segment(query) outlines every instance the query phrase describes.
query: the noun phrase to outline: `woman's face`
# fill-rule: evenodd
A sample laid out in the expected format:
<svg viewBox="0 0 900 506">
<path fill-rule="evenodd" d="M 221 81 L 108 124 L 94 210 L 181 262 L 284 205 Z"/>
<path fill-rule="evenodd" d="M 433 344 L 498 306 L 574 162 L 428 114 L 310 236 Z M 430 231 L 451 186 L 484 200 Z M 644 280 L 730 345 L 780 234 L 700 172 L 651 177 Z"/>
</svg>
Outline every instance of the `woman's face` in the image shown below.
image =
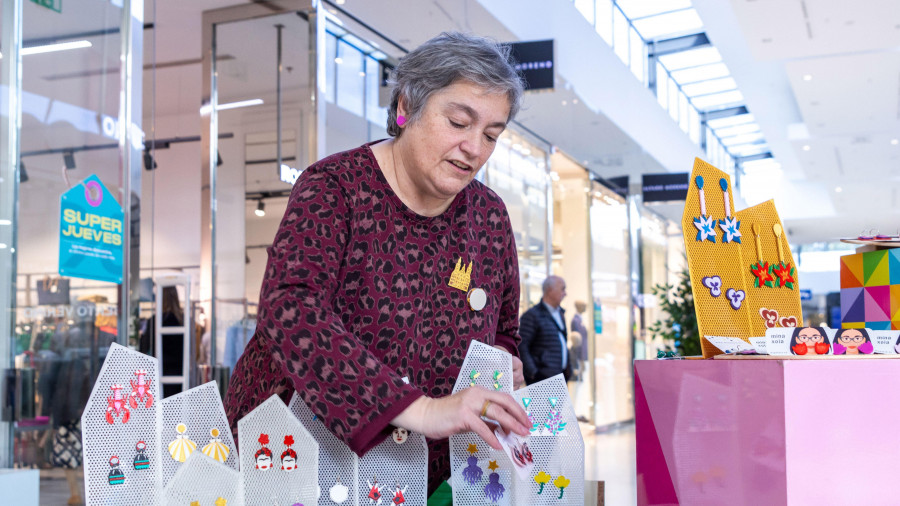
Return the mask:
<svg viewBox="0 0 900 506">
<path fill-rule="evenodd" d="M 866 340 L 860 331 L 855 329 L 850 329 L 843 332 L 838 339 L 839 343 L 846 348 L 848 354 L 857 354 L 859 353 L 858 349 Z"/>
<path fill-rule="evenodd" d="M 407 429 L 401 428 L 395 428 L 393 431 L 393 439 L 395 443 L 399 444 L 403 444 L 408 438 L 408 433 Z"/>
<path fill-rule="evenodd" d="M 797 337 L 797 343 L 806 343 L 809 354 L 816 354 L 815 349 L 815 344 L 824 342 L 824 337 L 814 328 L 805 328 L 801 329 Z"/>
<path fill-rule="evenodd" d="M 428 99 L 418 120 L 407 124 L 399 140 L 403 147 L 398 154 L 399 160 L 414 186 L 419 200 L 444 202 L 451 199 L 473 180 L 478 171 L 492 154 L 499 136 L 505 129 L 510 109 L 508 98 L 505 93 L 492 93 L 479 86 L 467 81 L 458 81 L 436 92 Z M 407 116 L 402 100 L 398 109 L 398 114 Z"/>
</svg>

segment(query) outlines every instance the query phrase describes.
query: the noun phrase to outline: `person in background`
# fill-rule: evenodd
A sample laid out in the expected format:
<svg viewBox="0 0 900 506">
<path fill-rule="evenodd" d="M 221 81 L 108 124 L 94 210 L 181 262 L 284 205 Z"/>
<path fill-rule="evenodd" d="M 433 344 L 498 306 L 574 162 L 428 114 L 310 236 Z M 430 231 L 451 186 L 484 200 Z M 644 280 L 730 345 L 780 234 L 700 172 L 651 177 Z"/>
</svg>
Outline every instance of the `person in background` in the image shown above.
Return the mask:
<svg viewBox="0 0 900 506">
<path fill-rule="evenodd" d="M 520 319 L 519 333 L 521 337 L 519 351 L 523 364 L 525 379 L 530 384 L 562 373 L 568 382 L 572 373 L 572 365 L 568 355 L 567 336 L 564 313 L 560 305 L 566 294 L 566 283 L 560 276 L 548 276 L 542 284 L 543 297 L 541 301 L 524 313 Z"/>
<path fill-rule="evenodd" d="M 571 323 L 572 337 L 578 336 L 578 339 L 573 339 L 572 343 L 570 356 L 575 364 L 573 368 L 575 375 L 576 382 L 583 380 L 584 364 L 588 357 L 588 332 L 583 322 L 582 315 L 586 309 L 586 303 L 580 300 L 575 302 L 575 310 L 576 314 L 572 317 Z"/>
<path fill-rule="evenodd" d="M 389 437 L 396 426 L 429 438 L 429 494 L 440 488 L 442 503 L 450 504 L 447 480 L 450 476 L 449 435 L 474 431 L 496 450 L 502 447 L 483 417 L 497 421 L 505 431 L 527 436 L 530 421 L 520 403 L 485 384 L 451 394 L 471 340 L 478 340 L 512 354 L 514 387 L 523 382 L 521 361 L 516 357 L 519 286 L 517 251 L 508 211 L 499 196 L 474 178 L 491 155 L 501 134 L 518 111 L 524 84 L 509 60 L 509 48 L 490 40 L 458 33 L 443 33 L 403 57 L 391 76 L 392 95 L 387 126 L 390 138 L 330 156 L 308 167 L 296 181 L 269 256 L 261 291 L 256 330 L 235 367 L 224 404 L 236 441 L 238 420 L 276 393 L 287 403 L 294 391 L 336 437 L 360 456 Z"/>
</svg>

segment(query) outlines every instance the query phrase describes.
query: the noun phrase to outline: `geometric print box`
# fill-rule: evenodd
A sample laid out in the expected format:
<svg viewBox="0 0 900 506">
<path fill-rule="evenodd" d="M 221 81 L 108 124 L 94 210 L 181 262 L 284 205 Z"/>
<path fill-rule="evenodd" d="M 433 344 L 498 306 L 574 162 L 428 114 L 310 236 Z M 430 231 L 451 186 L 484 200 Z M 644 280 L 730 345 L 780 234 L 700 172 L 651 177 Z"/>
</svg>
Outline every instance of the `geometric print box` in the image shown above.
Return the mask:
<svg viewBox="0 0 900 506">
<path fill-rule="evenodd" d="M 318 444 L 303 425 L 275 393 L 252 411 L 238 421 L 241 476 L 245 505 L 291 506 L 297 503 L 309 505 L 317 504 L 318 474 Z"/>
<path fill-rule="evenodd" d="M 840 260 L 841 308 L 841 327 L 846 328 L 867 328 L 875 330 L 900 330 L 900 249 L 888 249 L 842 256 Z"/>
<path fill-rule="evenodd" d="M 157 505 L 162 490 L 160 456 L 160 436 L 157 429 L 160 421 L 158 365 L 157 359 L 112 343 L 82 415 L 84 478 L 88 506 L 101 505 L 120 505 L 124 506 Z"/>
</svg>

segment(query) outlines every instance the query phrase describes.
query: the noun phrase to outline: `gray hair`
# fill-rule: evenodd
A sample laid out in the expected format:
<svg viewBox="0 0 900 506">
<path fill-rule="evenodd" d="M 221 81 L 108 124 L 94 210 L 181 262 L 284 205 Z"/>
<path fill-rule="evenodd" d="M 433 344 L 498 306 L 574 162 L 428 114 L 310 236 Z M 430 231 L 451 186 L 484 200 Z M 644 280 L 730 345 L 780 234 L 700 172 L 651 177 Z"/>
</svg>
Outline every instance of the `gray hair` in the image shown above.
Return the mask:
<svg viewBox="0 0 900 506">
<path fill-rule="evenodd" d="M 544 279 L 542 286 L 542 292 L 545 294 L 550 290 L 554 288 L 564 281 L 562 277 L 551 275 Z"/>
<path fill-rule="evenodd" d="M 399 136 L 403 130 L 396 124 L 399 99 L 403 96 L 408 116 L 406 121 L 413 122 L 419 118 L 427 101 L 433 93 L 460 80 L 468 81 L 494 92 L 507 94 L 510 107 L 508 121 L 512 120 L 518 112 L 524 88 L 523 81 L 510 59 L 510 47 L 486 38 L 454 32 L 445 32 L 424 43 L 401 59 L 388 82 L 392 86 L 391 103 L 388 111 L 387 132 L 393 137 Z"/>
</svg>

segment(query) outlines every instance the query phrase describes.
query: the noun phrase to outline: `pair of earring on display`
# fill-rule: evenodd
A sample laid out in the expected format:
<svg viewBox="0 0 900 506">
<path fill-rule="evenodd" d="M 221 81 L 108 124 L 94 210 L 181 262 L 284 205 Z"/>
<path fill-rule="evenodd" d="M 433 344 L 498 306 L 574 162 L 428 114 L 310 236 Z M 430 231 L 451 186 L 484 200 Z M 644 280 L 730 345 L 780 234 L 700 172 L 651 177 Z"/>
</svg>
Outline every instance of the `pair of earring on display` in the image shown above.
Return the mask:
<svg viewBox="0 0 900 506">
<path fill-rule="evenodd" d="M 535 475 L 534 480 L 539 486 L 539 490 L 537 491 L 537 495 L 541 495 L 545 486 L 551 479 L 553 477 L 543 471 L 540 471 Z M 571 481 L 563 475 L 560 475 L 552 482 L 560 491 L 559 495 L 557 499 L 562 499 L 563 497 L 565 488 L 570 485 Z"/>
<path fill-rule="evenodd" d="M 499 371 L 493 371 L 493 389 L 499 391 L 501 388 L 500 380 L 504 374 Z M 474 369 L 469 373 L 470 383 L 470 387 L 474 387 L 476 385 L 476 381 L 481 375 L 481 373 Z"/>
<path fill-rule="evenodd" d="M 722 281 L 720 276 L 704 276 L 701 281 L 702 285 L 708 289 L 711 296 L 714 297 L 719 297 L 722 293 Z M 746 292 L 742 290 L 730 288 L 726 290 L 726 296 L 732 309 L 736 310 L 740 309 L 742 303 L 746 297 Z"/>
<path fill-rule="evenodd" d="M 366 482 L 369 489 L 366 497 L 368 500 L 368 504 L 375 506 L 380 506 L 383 498 L 383 491 L 386 487 L 390 491 L 389 487 L 378 484 L 377 477 L 373 476 L 373 480 Z M 398 506 L 406 503 L 405 497 L 404 495 L 408 487 L 406 486 L 401 488 L 399 484 L 396 484 L 391 501 L 391 505 Z"/>
<path fill-rule="evenodd" d="M 122 394 L 123 386 L 119 384 L 115 384 L 110 387 L 113 393 L 108 399 L 108 406 L 105 413 L 105 418 L 108 424 L 113 425 L 116 419 L 119 418 L 122 424 L 127 423 L 131 415 L 129 408 L 136 409 L 142 405 L 146 408 L 152 407 L 154 398 L 150 390 L 152 381 L 145 370 L 139 369 L 134 374 L 138 380 L 129 380 L 131 387 L 131 391 L 127 397 Z"/>
<path fill-rule="evenodd" d="M 186 435 L 187 427 L 184 423 L 179 423 L 175 429 L 177 433 L 176 439 L 170 442 L 168 446 L 169 453 L 174 460 L 182 463 L 197 449 L 197 444 Z M 230 450 L 221 440 L 220 436 L 220 432 L 218 428 L 212 428 L 210 431 L 211 438 L 208 444 L 202 448 L 202 452 L 217 461 L 223 463 L 227 460 Z"/>
<path fill-rule="evenodd" d="M 719 182 L 724 195 L 723 202 L 724 202 L 725 218 L 717 221 L 707 214 L 704 185 L 704 178 L 699 175 L 695 177 L 695 183 L 698 188 L 700 211 L 700 216 L 693 218 L 693 223 L 697 231 L 696 241 L 701 242 L 707 241 L 715 243 L 717 234 L 716 229 L 717 222 L 723 233 L 722 240 L 723 244 L 732 242 L 741 243 L 740 221 L 735 217 L 731 215 L 728 187 L 728 182 L 726 178 L 721 178 Z"/>
<path fill-rule="evenodd" d="M 782 244 L 783 229 L 779 223 L 775 223 L 772 228 L 778 250 L 779 262 L 771 264 L 763 259 L 761 240 L 761 229 L 759 224 L 753 223 L 752 228 L 756 242 L 757 262 L 751 265 L 750 270 L 754 277 L 754 286 L 758 288 L 762 287 L 795 289 L 797 282 L 796 269 L 791 262 L 786 262 Z"/>
<path fill-rule="evenodd" d="M 269 444 L 269 436 L 263 432 L 258 438 L 261 448 L 255 453 L 254 457 L 256 464 L 256 469 L 263 471 L 267 471 L 273 467 L 273 452 L 265 445 Z M 282 462 L 281 469 L 286 472 L 293 472 L 297 467 L 297 452 L 290 447 L 294 444 L 294 439 L 292 435 L 286 435 L 284 439 L 284 444 L 286 448 L 282 453 L 280 457 Z"/>
<path fill-rule="evenodd" d="M 111 468 L 108 474 L 108 483 L 111 485 L 120 485 L 125 483 L 125 475 L 120 466 L 120 460 L 118 456 L 114 455 L 109 458 L 109 464 Z M 146 443 L 142 440 L 136 444 L 136 453 L 133 462 L 133 466 L 134 470 L 139 471 L 149 469 L 150 465 L 150 461 L 146 454 Z"/>
</svg>

